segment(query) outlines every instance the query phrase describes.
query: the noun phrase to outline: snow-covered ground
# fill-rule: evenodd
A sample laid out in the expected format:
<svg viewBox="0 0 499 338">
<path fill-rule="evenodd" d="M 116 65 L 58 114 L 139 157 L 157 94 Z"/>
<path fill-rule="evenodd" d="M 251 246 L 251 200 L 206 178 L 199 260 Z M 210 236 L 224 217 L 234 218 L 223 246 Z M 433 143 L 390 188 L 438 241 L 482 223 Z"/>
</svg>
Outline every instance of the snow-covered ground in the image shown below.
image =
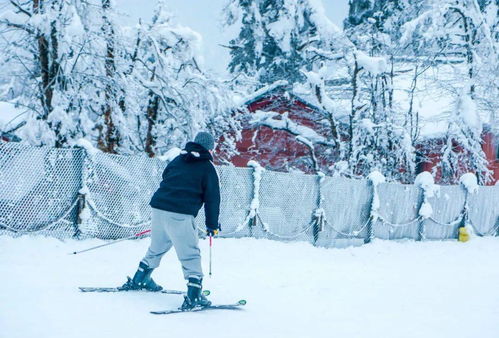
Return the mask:
<svg viewBox="0 0 499 338">
<path fill-rule="evenodd" d="M 13 238 L 2 236 L 0 242 L 0 338 L 141 337 L 259 337 L 453 337 L 499 337 L 499 238 L 476 238 L 467 243 L 451 242 L 398 242 L 378 241 L 361 247 L 342 249 L 320 249 L 305 243 L 282 243 L 265 240 L 245 239 L 217 239 L 214 244 L 213 277 L 205 279 L 205 286 L 212 291 L 212 299 L 216 304 L 246 298 L 248 303 L 244 311 L 222 311 L 187 313 L 165 316 L 150 315 L 148 311 L 178 307 L 181 302 L 181 296 L 144 293 L 94 294 L 79 293 L 77 286 L 114 286 L 123 282 L 126 275 L 132 275 L 150 240 L 130 241 L 74 256 L 67 253 L 102 243 L 98 240 L 66 241 L 40 237 Z M 185 288 L 175 255 L 171 252 L 164 259 L 162 265 L 154 274 L 156 281 L 169 288 Z M 202 240 L 201 245 L 204 256 L 203 267 L 208 268 L 208 243 Z"/>
</svg>

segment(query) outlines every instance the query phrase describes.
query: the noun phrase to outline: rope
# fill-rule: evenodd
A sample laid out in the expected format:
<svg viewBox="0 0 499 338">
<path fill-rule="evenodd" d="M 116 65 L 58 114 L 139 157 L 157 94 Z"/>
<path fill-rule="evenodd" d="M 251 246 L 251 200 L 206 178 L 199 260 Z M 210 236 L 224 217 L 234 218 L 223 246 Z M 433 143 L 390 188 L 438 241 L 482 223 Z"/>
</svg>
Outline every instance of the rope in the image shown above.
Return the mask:
<svg viewBox="0 0 499 338">
<path fill-rule="evenodd" d="M 346 233 L 339 230 L 338 230 L 325 219 L 325 224 L 329 226 L 332 230 L 341 235 L 348 237 L 355 237 L 363 231 L 369 224 L 371 220 L 370 217 L 365 224 L 358 230 L 353 231 L 350 233 Z"/>
<path fill-rule="evenodd" d="M 272 232 L 266 223 L 265 224 L 258 213 L 257 212 L 256 216 L 260 221 L 263 227 L 263 230 L 273 236 L 284 239 L 293 239 L 305 233 L 311 229 L 314 225 L 314 221 L 310 222 L 307 228 L 303 229 L 299 232 L 295 234 L 291 235 L 280 235 Z"/>
<path fill-rule="evenodd" d="M 384 224 L 388 225 L 392 227 L 403 227 L 408 226 L 422 219 L 422 218 L 423 217 L 419 216 L 413 220 L 405 223 L 392 223 L 386 220 L 385 218 L 378 214 L 377 220 L 378 219 Z"/>
<path fill-rule="evenodd" d="M 432 217 L 426 218 L 429 220 L 430 220 L 438 225 L 443 226 L 453 226 L 459 223 L 463 220 L 464 214 L 465 213 L 461 213 L 458 217 L 458 218 L 453 221 L 452 221 L 448 223 L 443 223 L 437 220 Z"/>
<path fill-rule="evenodd" d="M 53 226 L 62 221 L 73 224 L 71 222 L 64 220 L 76 206 L 79 200 L 77 197 L 75 200 L 66 212 L 63 213 L 61 217 L 60 217 L 56 220 L 48 224 L 34 230 L 19 230 L 12 227 L 2 222 L 0 222 L 0 226 L 1 226 L 11 231 L 18 233 L 33 233 L 46 230 L 47 229 Z"/>
<path fill-rule="evenodd" d="M 497 224 L 493 226 L 487 231 L 484 233 L 479 232 L 474 224 L 473 224 L 469 219 L 467 224 L 468 224 L 472 227 L 474 232 L 479 236 L 482 237 L 487 236 L 491 236 L 496 235 L 499 228 L 499 224 Z"/>
<path fill-rule="evenodd" d="M 107 222 L 116 226 L 124 228 L 135 228 L 147 226 L 151 224 L 151 220 L 146 221 L 142 223 L 134 225 L 125 224 L 121 224 L 114 221 L 109 218 L 98 210 L 95 205 L 91 200 L 86 198 L 85 202 L 97 215 L 99 217 L 103 219 Z"/>
</svg>

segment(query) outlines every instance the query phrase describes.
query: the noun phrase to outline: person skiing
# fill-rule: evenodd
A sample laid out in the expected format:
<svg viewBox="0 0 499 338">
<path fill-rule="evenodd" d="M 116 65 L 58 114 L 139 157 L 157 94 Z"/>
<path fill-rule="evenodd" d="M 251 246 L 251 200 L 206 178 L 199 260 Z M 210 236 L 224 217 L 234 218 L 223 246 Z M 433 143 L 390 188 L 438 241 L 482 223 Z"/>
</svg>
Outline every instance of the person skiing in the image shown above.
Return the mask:
<svg viewBox="0 0 499 338">
<path fill-rule="evenodd" d="M 170 162 L 163 172 L 161 185 L 152 197 L 150 204 L 152 208 L 151 243 L 133 278 L 128 277 L 128 281 L 120 288 L 124 290 L 140 290 L 159 291 L 163 288 L 151 278 L 152 271 L 159 266 L 162 257 L 173 246 L 181 263 L 184 277 L 187 281 L 187 293 L 180 309 L 187 310 L 197 306 L 208 306 L 212 304 L 202 293 L 202 282 L 203 276 L 197 230 L 194 220 L 203 204 L 206 218 L 205 222 L 208 235 L 214 236 L 221 230 L 218 220 L 219 216 L 220 198 L 219 178 L 213 163 L 212 153 L 214 146 L 214 140 L 211 134 L 204 132 L 199 132 L 193 142 L 188 142 L 180 155 Z"/>
</svg>

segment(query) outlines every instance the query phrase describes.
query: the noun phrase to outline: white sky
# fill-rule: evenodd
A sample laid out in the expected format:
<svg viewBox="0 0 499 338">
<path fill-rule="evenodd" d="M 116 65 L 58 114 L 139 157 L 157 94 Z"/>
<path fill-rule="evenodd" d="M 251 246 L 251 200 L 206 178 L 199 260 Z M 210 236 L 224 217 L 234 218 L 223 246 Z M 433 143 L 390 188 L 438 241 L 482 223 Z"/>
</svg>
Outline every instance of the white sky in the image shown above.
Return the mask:
<svg viewBox="0 0 499 338">
<path fill-rule="evenodd" d="M 204 68 L 213 70 L 221 74 L 225 73 L 225 68 L 229 61 L 228 49 L 219 46 L 219 44 L 226 44 L 228 39 L 223 36 L 220 21 L 222 9 L 228 0 L 166 0 L 165 2 L 174 13 L 177 18 L 178 23 L 189 27 L 201 34 L 203 38 L 203 44 Z M 141 18 L 146 22 L 150 21 L 154 9 L 156 4 L 156 0 L 114 0 L 118 11 L 124 13 L 121 17 L 124 24 L 133 25 Z M 342 21 L 346 16 L 348 12 L 348 0 L 322 0 L 327 15 L 338 27 L 342 28 Z"/>
</svg>

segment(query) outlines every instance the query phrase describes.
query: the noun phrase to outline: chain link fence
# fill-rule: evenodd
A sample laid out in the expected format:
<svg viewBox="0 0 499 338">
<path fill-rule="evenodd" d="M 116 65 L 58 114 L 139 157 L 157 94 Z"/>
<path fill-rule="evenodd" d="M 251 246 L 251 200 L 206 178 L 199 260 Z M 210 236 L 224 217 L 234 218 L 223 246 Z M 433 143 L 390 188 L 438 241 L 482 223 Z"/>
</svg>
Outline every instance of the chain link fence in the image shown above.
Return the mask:
<svg viewBox="0 0 499 338">
<path fill-rule="evenodd" d="M 222 227 L 221 237 L 247 237 L 266 238 L 287 241 L 307 241 L 322 247 L 340 247 L 368 242 L 374 238 L 393 239 L 456 239 L 459 226 L 471 225 L 478 236 L 498 235 L 499 221 L 499 186 L 479 187 L 477 193 L 469 193 L 461 186 L 442 186 L 438 195 L 428 198 L 433 210 L 432 215 L 423 217 L 419 214 L 425 192 L 417 186 L 392 183 L 381 183 L 375 188 L 369 180 L 357 180 L 290 173 L 265 171 L 260 168 L 239 168 L 223 166 L 217 168 L 220 178 L 222 196 L 220 220 Z M 150 198 L 158 186 L 166 163 L 143 156 L 122 156 L 99 153 L 92 155 L 81 149 L 57 149 L 45 147 L 33 147 L 17 143 L 0 143 L 0 234 L 17 235 L 35 233 L 61 238 L 67 237 L 114 239 L 125 238 L 150 228 L 151 209 L 149 205 Z M 204 229 L 204 213 L 202 209 L 195 220 L 201 234 Z M 379 208 L 373 209 L 375 195 L 379 202 Z"/>
</svg>

